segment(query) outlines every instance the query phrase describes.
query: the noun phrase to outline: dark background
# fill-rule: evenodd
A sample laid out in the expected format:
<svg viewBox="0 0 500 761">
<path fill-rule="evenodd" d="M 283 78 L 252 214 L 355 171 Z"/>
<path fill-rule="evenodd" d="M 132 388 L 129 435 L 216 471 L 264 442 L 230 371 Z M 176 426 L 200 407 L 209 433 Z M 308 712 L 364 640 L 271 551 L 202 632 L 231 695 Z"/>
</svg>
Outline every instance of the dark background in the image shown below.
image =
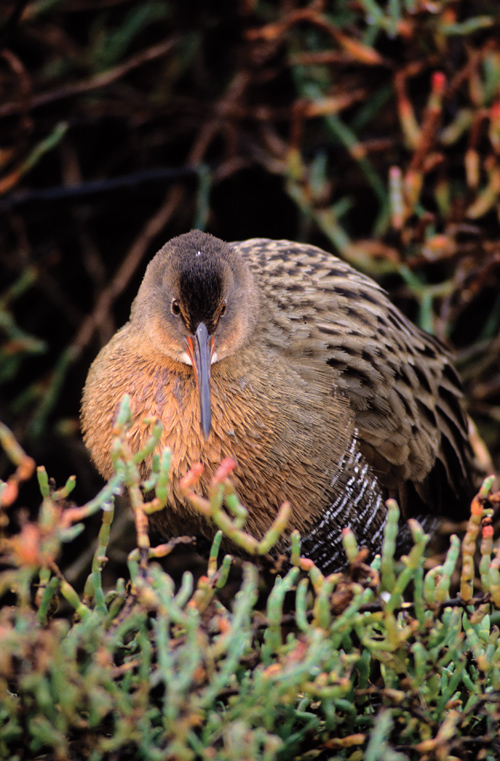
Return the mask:
<svg viewBox="0 0 500 761">
<path fill-rule="evenodd" d="M 23 447 L 61 487 L 71 473 L 78 477 L 74 498 L 79 505 L 93 496 L 101 484 L 81 442 L 78 419 L 81 392 L 89 365 L 99 349 L 125 321 L 148 260 L 167 239 L 197 226 L 228 240 L 259 236 L 308 241 L 332 251 L 381 282 L 401 309 L 422 326 L 439 336 L 455 352 L 471 413 L 498 469 L 500 461 L 500 53 L 497 2 L 407 2 L 377 5 L 381 13 L 369 15 L 364 2 L 253 2 L 160 2 L 153 0 L 68 0 L 53 3 L 3 2 L 0 11 L 0 416 Z M 41 499 L 34 477 L 21 487 L 20 503 L 35 511 Z M 0 453 L 0 477 L 7 478 L 15 468 L 7 456 Z"/>
</svg>

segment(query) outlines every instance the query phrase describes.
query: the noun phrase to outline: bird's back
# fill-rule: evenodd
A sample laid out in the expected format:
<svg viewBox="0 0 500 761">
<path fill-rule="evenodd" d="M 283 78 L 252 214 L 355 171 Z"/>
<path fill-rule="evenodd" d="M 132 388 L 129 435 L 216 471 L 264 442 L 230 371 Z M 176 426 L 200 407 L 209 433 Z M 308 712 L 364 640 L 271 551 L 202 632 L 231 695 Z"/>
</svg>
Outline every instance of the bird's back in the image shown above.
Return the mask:
<svg viewBox="0 0 500 761">
<path fill-rule="evenodd" d="M 390 302 L 385 293 L 372 279 L 356 271 L 346 263 L 316 247 L 283 240 L 253 239 L 233 244 L 248 261 L 256 276 L 261 302 L 259 337 L 271 350 L 281 352 L 293 367 L 307 379 L 313 363 L 324 366 L 324 373 L 316 373 L 311 382 L 328 384 L 347 398 L 354 414 L 359 448 L 388 496 L 396 497 L 406 516 L 419 516 L 429 511 L 461 520 L 467 516 L 473 490 L 472 457 L 460 383 L 447 351 L 441 343 L 415 326 Z"/>
</svg>

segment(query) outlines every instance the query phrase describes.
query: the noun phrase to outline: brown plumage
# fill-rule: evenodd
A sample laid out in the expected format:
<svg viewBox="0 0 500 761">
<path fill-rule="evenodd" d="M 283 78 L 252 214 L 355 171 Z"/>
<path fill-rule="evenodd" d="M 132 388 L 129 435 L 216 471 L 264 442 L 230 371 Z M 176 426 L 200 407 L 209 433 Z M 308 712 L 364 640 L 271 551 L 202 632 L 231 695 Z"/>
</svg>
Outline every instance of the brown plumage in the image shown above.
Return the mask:
<svg viewBox="0 0 500 761">
<path fill-rule="evenodd" d="M 332 255 L 310 245 L 262 239 L 227 244 L 207 234 L 195 231 L 170 240 L 150 262 L 132 308 L 130 320 L 104 347 L 90 368 L 83 396 L 82 425 L 85 441 L 102 476 L 109 477 L 112 471 L 110 452 L 114 414 L 124 393 L 130 393 L 133 421 L 130 439 L 138 450 L 151 433 L 151 425 L 143 422 L 145 417 L 161 420 L 164 429 L 160 444 L 172 448 L 172 472 L 169 505 L 154 518 L 162 535 L 198 533 L 210 537 L 212 529 L 179 494 L 178 481 L 198 460 L 206 467 L 200 484 L 204 490 L 223 457 L 236 459 L 235 484 L 241 500 L 249 511 L 248 530 L 262 537 L 285 498 L 293 504 L 290 528 L 301 531 L 304 550 L 328 573 L 346 563 L 341 544 L 341 528 L 351 526 L 361 544 L 378 551 L 386 516 L 385 498 L 395 496 L 406 517 L 416 515 L 431 529 L 439 513 L 458 519 L 466 516 L 472 491 L 471 454 L 459 380 L 442 345 L 413 325 L 394 307 L 377 284 Z"/>
</svg>

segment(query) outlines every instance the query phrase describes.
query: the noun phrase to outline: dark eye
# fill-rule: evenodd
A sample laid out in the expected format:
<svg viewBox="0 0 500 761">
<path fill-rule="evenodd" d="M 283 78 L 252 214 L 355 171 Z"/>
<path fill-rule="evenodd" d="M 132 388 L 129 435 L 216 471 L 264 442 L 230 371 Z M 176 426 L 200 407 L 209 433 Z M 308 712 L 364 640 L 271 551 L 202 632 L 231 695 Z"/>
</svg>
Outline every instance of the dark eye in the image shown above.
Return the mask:
<svg viewBox="0 0 500 761">
<path fill-rule="evenodd" d="M 171 303 L 171 311 L 174 316 L 178 316 L 180 313 L 180 306 L 177 300 L 173 299 Z"/>
<path fill-rule="evenodd" d="M 220 316 L 222 316 L 226 313 L 227 309 L 227 302 L 225 301 L 220 311 Z"/>
</svg>

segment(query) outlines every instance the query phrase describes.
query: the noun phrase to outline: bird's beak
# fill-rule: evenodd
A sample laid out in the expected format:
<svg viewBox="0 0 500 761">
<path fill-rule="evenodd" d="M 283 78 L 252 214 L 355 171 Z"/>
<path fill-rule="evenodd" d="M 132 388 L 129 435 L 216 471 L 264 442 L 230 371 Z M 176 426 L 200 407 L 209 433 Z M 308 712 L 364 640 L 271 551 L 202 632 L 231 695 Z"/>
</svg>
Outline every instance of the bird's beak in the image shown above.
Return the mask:
<svg viewBox="0 0 500 761">
<path fill-rule="evenodd" d="M 199 394 L 200 404 L 201 429 L 205 440 L 208 439 L 211 428 L 211 400 L 210 385 L 211 363 L 214 345 L 214 338 L 209 335 L 206 325 L 201 321 L 196 330 L 194 336 L 192 335 L 187 338 L 188 353 L 191 360 L 194 371 Z"/>
</svg>

